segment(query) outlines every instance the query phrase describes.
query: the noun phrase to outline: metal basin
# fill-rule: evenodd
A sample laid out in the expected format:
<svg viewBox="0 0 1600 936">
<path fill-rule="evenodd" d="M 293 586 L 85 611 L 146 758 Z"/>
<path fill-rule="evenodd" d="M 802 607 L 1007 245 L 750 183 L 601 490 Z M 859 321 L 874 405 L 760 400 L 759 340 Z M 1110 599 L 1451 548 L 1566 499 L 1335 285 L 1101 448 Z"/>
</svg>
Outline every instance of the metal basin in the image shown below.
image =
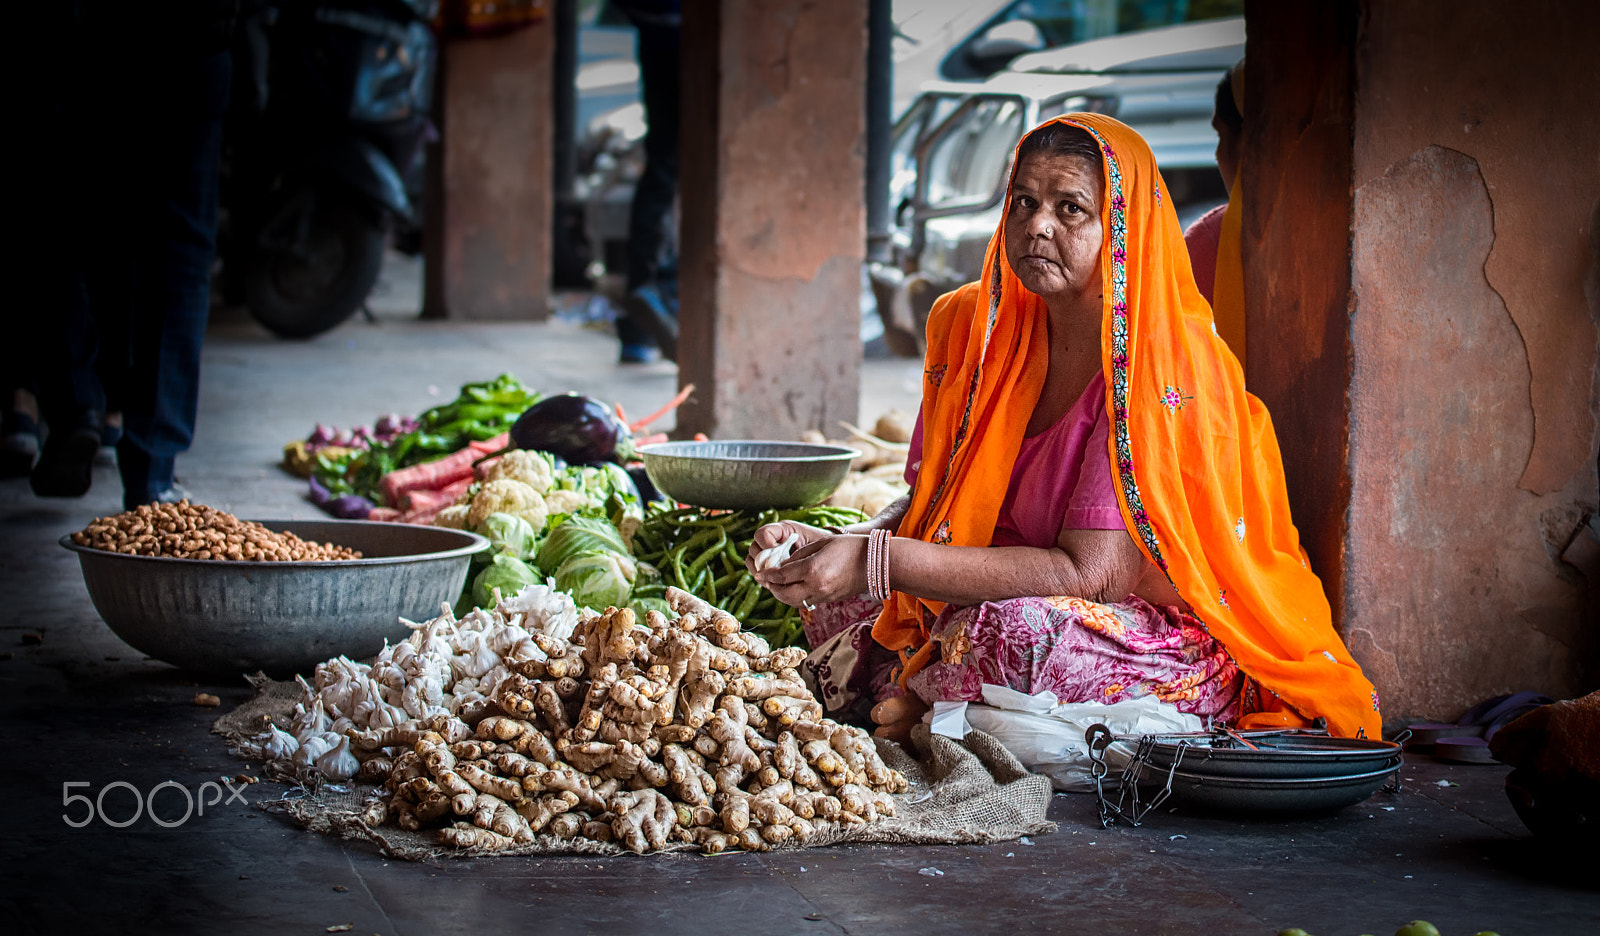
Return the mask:
<svg viewBox="0 0 1600 936">
<path fill-rule="evenodd" d="M 120 638 L 149 656 L 201 673 L 235 676 L 260 669 L 274 675 L 309 671 L 316 663 L 341 654 L 358 659 L 410 634 L 399 618 L 425 620 L 438 615 L 441 603 L 453 605 L 461 593 L 472 555 L 488 547 L 486 538 L 469 532 L 404 524 L 343 520 L 261 520 L 265 527 L 319 542 L 331 542 L 362 551 L 363 559 L 325 562 L 250 562 L 133 556 L 79 546 L 63 535 L 59 544 L 78 553 L 87 589 L 99 615 Z"/>
<path fill-rule="evenodd" d="M 1366 800 L 1381 788 L 1400 767 L 1398 761 L 1386 767 L 1354 774 L 1304 779 L 1251 779 L 1188 773 L 1180 769 L 1172 774 L 1172 794 L 1189 807 L 1230 813 L 1279 816 L 1331 812 Z"/>
<path fill-rule="evenodd" d="M 661 493 L 677 502 L 705 508 L 755 510 L 795 508 L 819 504 L 833 493 L 849 471 L 850 463 L 860 452 L 843 447 L 805 443 L 740 440 L 736 441 L 671 442 L 645 446 L 639 450 L 649 478 Z"/>
</svg>

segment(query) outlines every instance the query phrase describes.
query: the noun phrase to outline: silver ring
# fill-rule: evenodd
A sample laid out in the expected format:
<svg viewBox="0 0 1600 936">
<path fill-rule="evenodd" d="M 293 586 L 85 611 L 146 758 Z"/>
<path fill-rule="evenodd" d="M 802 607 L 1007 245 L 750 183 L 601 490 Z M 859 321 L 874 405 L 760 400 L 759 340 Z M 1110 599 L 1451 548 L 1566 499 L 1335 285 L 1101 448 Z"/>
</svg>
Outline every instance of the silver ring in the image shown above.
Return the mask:
<svg viewBox="0 0 1600 936">
<path fill-rule="evenodd" d="M 810 610 L 814 611 L 816 606 L 808 601 L 802 600 L 802 605 L 806 610 Z"/>
</svg>

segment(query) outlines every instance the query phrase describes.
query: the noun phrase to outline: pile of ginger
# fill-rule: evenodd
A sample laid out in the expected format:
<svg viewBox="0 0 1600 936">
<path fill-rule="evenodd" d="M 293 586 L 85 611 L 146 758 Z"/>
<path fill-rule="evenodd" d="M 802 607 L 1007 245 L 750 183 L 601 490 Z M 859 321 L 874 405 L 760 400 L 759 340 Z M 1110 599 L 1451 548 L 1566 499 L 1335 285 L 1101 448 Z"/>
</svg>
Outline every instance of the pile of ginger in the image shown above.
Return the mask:
<svg viewBox="0 0 1600 936">
<path fill-rule="evenodd" d="M 381 785 L 381 795 L 366 806 L 362 818 L 371 827 L 391 823 L 412 831 L 436 827 L 442 844 L 497 851 L 533 841 L 539 834 L 613 842 L 640 854 L 681 841 L 713 854 L 731 848 L 762 851 L 786 842 L 802 842 L 841 823 L 866 823 L 895 813 L 891 794 L 906 790 L 906 778 L 883 762 L 865 731 L 828 720 L 797 672 L 805 652 L 797 647 L 773 651 L 731 615 L 681 590 L 668 589 L 667 600 L 679 618 L 648 612 L 642 626 L 629 608 L 583 615 L 567 638 L 535 630 L 507 657 L 489 695 L 445 711 L 376 728 L 344 723 L 361 779 Z"/>
</svg>

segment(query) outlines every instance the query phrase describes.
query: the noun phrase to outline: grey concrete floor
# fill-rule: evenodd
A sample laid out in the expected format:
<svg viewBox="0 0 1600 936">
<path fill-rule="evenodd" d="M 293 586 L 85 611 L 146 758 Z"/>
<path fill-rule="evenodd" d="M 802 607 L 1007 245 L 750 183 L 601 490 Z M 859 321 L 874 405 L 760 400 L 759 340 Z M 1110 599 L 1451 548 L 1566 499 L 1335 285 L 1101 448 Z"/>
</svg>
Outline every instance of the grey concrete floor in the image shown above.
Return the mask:
<svg viewBox="0 0 1600 936">
<path fill-rule="evenodd" d="M 990 847 L 842 848 L 785 854 L 700 857 L 504 859 L 413 864 L 385 859 L 372 848 L 313 835 L 253 805 L 283 795 L 285 787 L 263 783 L 167 829 L 145 814 L 117 829 L 134 812 L 134 797 L 170 780 L 188 790 L 250 770 L 207 732 L 217 711 L 190 704 L 196 691 L 216 692 L 229 707 L 248 697 L 246 685 L 202 682 L 129 648 L 104 626 L 89 603 L 75 559 L 54 540 L 119 506 L 116 471 L 106 463 L 87 497 L 74 501 L 37 501 L 22 480 L 0 482 L 0 740 L 8 814 L 0 830 L 0 914 L 8 932 L 317 933 L 349 923 L 351 933 L 414 934 L 503 931 L 569 933 L 1272 933 L 1291 924 L 1318 934 L 1387 934 L 1414 917 L 1431 920 L 1448 936 L 1490 929 L 1506 935 L 1600 932 L 1600 880 L 1592 854 L 1581 865 L 1546 853 L 1526 834 L 1501 793 L 1504 768 L 1447 766 L 1422 757 L 1407 763 L 1405 789 L 1325 817 L 1260 823 L 1161 810 L 1139 828 L 1099 829 L 1091 796 L 1057 796 L 1051 809 L 1058 833 Z M 252 517 L 312 517 L 299 483 L 274 468 L 281 445 L 317 422 L 365 422 L 387 410 L 416 411 L 452 394 L 458 384 L 508 370 L 541 389 L 591 392 L 642 413 L 676 389 L 671 365 L 619 368 L 608 338 L 570 325 L 466 325 L 412 321 L 402 300 L 381 307 L 378 325 L 356 321 L 308 344 L 277 342 L 239 315 L 220 315 L 208 334 L 198 437 L 178 472 L 197 499 Z M 863 416 L 915 404 L 916 364 L 870 361 L 863 379 Z M 165 786 L 154 800 L 164 823 L 183 815 L 184 794 Z M 75 829 L 85 805 L 64 795 L 101 796 L 105 816 Z"/>
</svg>

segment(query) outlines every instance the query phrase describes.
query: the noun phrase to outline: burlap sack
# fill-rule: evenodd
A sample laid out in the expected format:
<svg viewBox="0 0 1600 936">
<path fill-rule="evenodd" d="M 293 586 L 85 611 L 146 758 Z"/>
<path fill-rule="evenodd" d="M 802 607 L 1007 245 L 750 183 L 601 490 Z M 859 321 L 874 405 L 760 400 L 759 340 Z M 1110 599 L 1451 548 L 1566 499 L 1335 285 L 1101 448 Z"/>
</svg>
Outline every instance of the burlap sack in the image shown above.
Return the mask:
<svg viewBox="0 0 1600 936">
<path fill-rule="evenodd" d="M 1045 816 L 1052 793 L 1050 779 L 1030 772 L 990 735 L 975 731 L 959 742 L 929 733 L 926 726 L 918 726 L 913 738 L 920 760 L 900 746 L 879 740 L 879 751 L 887 765 L 904 773 L 911 785 L 906 793 L 895 796 L 898 815 L 869 824 L 846 826 L 820 833 L 802 845 L 787 843 L 781 849 L 849 844 L 987 844 L 1056 830 Z M 270 776 L 294 784 L 279 797 L 257 802 L 258 807 L 287 814 L 311 831 L 375 843 L 385 855 L 410 860 L 565 854 L 617 855 L 630 853 L 616 844 L 541 835 L 533 842 L 502 850 L 458 849 L 437 844 L 432 831 L 408 832 L 393 826 L 371 827 L 359 818 L 364 804 L 377 794 L 374 787 L 358 783 L 336 784 L 269 771 Z M 258 695 L 215 721 L 212 730 L 236 746 L 262 732 L 268 724 L 286 725 L 299 688 L 258 675 L 251 679 Z M 676 843 L 663 851 L 694 850 L 694 846 Z"/>
</svg>

